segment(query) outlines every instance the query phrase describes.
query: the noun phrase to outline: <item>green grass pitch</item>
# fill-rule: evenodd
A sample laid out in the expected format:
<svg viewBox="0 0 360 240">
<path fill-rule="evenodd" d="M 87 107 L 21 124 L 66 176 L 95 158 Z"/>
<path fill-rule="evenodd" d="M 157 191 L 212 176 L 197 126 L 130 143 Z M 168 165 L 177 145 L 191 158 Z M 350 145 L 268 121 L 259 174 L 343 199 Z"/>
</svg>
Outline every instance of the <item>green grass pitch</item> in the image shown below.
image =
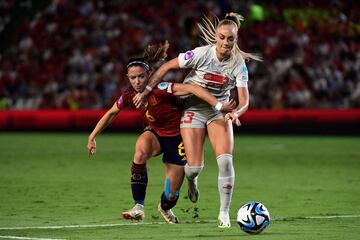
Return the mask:
<svg viewBox="0 0 360 240">
<path fill-rule="evenodd" d="M 149 180 L 146 202 L 146 220 L 141 224 L 133 224 L 122 219 L 119 213 L 133 206 L 129 182 L 130 176 L 130 166 L 137 134 L 104 133 L 97 138 L 97 156 L 89 158 L 86 151 L 87 133 L 42 133 L 0 132 L 0 238 L 19 239 L 186 239 L 260 239 L 264 240 L 319 239 L 360 239 L 360 138 L 355 136 L 266 136 L 236 135 L 234 157 L 236 180 L 231 210 L 232 225 L 230 229 L 218 229 L 216 221 L 218 212 L 217 167 L 212 151 L 207 140 L 205 167 L 199 178 L 201 197 L 197 204 L 193 204 L 185 198 L 187 185 L 185 180 L 178 204 L 174 209 L 181 222 L 178 226 L 165 224 L 156 209 L 163 188 L 164 168 L 160 158 L 151 159 L 148 164 Z M 272 219 L 269 227 L 260 235 L 248 235 L 240 230 L 236 222 L 236 212 L 241 205 L 250 200 L 262 202 L 269 209 Z"/>
</svg>

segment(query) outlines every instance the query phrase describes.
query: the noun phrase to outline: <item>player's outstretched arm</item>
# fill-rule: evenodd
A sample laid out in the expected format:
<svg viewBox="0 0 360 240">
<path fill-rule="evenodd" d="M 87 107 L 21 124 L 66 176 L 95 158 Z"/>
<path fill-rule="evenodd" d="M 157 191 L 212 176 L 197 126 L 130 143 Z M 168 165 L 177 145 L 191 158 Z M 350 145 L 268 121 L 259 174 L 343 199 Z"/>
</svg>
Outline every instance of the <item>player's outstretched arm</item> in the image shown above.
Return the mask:
<svg viewBox="0 0 360 240">
<path fill-rule="evenodd" d="M 96 152 L 96 141 L 95 139 L 97 135 L 111 123 L 114 118 L 120 111 L 118 108 L 116 102 L 102 117 L 98 122 L 94 129 L 91 133 L 88 138 L 88 142 L 87 147 L 89 155 L 94 155 Z"/>
<path fill-rule="evenodd" d="M 218 110 L 220 111 L 227 112 L 231 111 L 236 107 L 236 103 L 232 100 L 228 102 L 223 104 L 219 102 L 218 101 L 215 97 L 204 88 L 200 86 L 196 85 L 188 84 L 174 83 L 172 87 L 173 94 L 177 96 L 187 95 L 188 94 L 192 94 L 203 100 L 207 102 Z"/>
<path fill-rule="evenodd" d="M 151 76 L 149 80 L 148 84 L 142 93 L 139 93 L 134 96 L 133 101 L 134 104 L 136 108 L 140 108 L 141 104 L 145 103 L 149 94 L 156 85 L 163 79 L 167 72 L 173 69 L 179 69 L 179 64 L 178 59 L 177 57 L 160 66 Z"/>
</svg>

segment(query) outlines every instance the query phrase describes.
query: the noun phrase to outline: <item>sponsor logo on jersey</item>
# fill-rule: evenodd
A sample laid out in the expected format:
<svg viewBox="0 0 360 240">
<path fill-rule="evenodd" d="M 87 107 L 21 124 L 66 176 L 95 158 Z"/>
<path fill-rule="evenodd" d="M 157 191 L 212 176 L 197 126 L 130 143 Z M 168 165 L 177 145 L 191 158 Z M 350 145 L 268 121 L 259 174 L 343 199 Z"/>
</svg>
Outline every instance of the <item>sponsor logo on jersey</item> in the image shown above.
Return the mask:
<svg viewBox="0 0 360 240">
<path fill-rule="evenodd" d="M 203 78 L 208 81 L 210 81 L 222 84 L 226 83 L 228 80 L 228 78 L 223 76 L 210 73 L 205 73 L 207 74 L 204 74 Z"/>
<path fill-rule="evenodd" d="M 168 82 L 162 82 L 158 84 L 157 87 L 161 90 L 163 90 L 167 88 L 169 84 Z"/>
<path fill-rule="evenodd" d="M 184 59 L 187 60 L 192 59 L 194 56 L 194 52 L 190 50 L 186 52 L 184 56 Z"/>
</svg>

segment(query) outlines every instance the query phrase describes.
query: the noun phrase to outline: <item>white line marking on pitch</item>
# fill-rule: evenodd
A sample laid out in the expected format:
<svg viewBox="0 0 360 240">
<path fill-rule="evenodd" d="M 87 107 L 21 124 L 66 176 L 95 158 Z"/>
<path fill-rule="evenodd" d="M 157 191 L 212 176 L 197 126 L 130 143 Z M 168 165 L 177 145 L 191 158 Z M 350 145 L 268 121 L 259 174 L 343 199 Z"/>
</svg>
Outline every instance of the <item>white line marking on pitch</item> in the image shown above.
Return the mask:
<svg viewBox="0 0 360 240">
<path fill-rule="evenodd" d="M 0 230 L 13 230 L 32 229 L 55 229 L 74 228 L 89 228 L 108 227 L 126 226 L 139 225 L 155 225 L 168 224 L 165 222 L 132 222 L 130 223 L 123 223 L 107 224 L 103 224 L 83 225 L 73 225 L 53 226 L 39 226 L 19 227 L 10 227 L 0 228 Z"/>
<path fill-rule="evenodd" d="M 11 236 L 0 236 L 0 238 L 7 239 L 12 239 L 27 240 L 66 240 L 64 239 L 60 239 L 44 238 L 35 238 L 27 237 Z"/>
<path fill-rule="evenodd" d="M 333 216 L 313 216 L 303 217 L 306 219 L 327 219 L 342 218 L 359 218 L 360 216 L 360 215 L 335 215 Z"/>
<path fill-rule="evenodd" d="M 0 230 L 14 230 L 37 229 L 53 229 L 76 228 L 90 228 L 113 227 L 125 226 L 144 225 L 157 225 L 168 224 L 165 222 L 131 222 L 127 223 L 123 223 L 105 224 L 97 224 L 77 225 L 73 225 L 51 226 L 39 226 L 17 227 L 1 227 Z M 325 219 L 348 218 L 359 218 L 360 216 L 360 215 L 332 215 L 327 216 L 319 216 L 297 217 L 292 219 Z M 187 224 L 200 223 L 216 223 L 217 221 L 213 219 L 212 220 L 208 219 L 203 219 L 205 220 L 191 221 L 183 221 L 181 222 Z M 271 220 L 274 221 L 280 221 L 284 219 L 282 218 L 275 218 Z"/>
</svg>

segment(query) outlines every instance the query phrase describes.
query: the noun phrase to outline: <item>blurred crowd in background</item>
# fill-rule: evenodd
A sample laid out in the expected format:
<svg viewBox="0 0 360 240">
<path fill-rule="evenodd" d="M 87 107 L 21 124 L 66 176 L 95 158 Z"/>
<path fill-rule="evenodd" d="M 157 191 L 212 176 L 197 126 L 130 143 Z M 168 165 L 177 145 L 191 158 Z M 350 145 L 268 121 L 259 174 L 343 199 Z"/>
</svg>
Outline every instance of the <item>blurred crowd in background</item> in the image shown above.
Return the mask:
<svg viewBox="0 0 360 240">
<path fill-rule="evenodd" d="M 140 56 L 144 48 L 150 43 L 159 43 L 167 39 L 171 45 L 168 54 L 170 58 L 202 44 L 196 23 L 205 15 L 211 18 L 215 15 L 221 18 L 228 12 L 238 12 L 246 18 L 239 32 L 239 47 L 245 51 L 261 54 L 263 62 L 248 61 L 249 73 L 250 108 L 263 109 L 326 108 L 336 108 L 340 109 L 360 107 L 360 5 L 355 1 L 329 0 L 297 1 L 276 0 L 262 1 L 218 0 L 184 0 L 180 1 L 163 0 L 105 0 L 101 1 L 81 0 L 75 1 L 65 0 L 51 1 L 39 11 L 32 1 L 0 0 L 0 37 L 11 36 L 10 41 L 1 41 L 0 58 L 0 109 L 97 109 L 108 108 L 128 85 L 126 74 L 126 64 L 129 57 Z M 35 13 L 21 19 L 15 29 L 9 29 L 10 23 L 15 20 L 19 8 Z M 167 78 L 176 81 L 182 81 L 185 71 L 177 71 L 169 74 Z"/>
</svg>

